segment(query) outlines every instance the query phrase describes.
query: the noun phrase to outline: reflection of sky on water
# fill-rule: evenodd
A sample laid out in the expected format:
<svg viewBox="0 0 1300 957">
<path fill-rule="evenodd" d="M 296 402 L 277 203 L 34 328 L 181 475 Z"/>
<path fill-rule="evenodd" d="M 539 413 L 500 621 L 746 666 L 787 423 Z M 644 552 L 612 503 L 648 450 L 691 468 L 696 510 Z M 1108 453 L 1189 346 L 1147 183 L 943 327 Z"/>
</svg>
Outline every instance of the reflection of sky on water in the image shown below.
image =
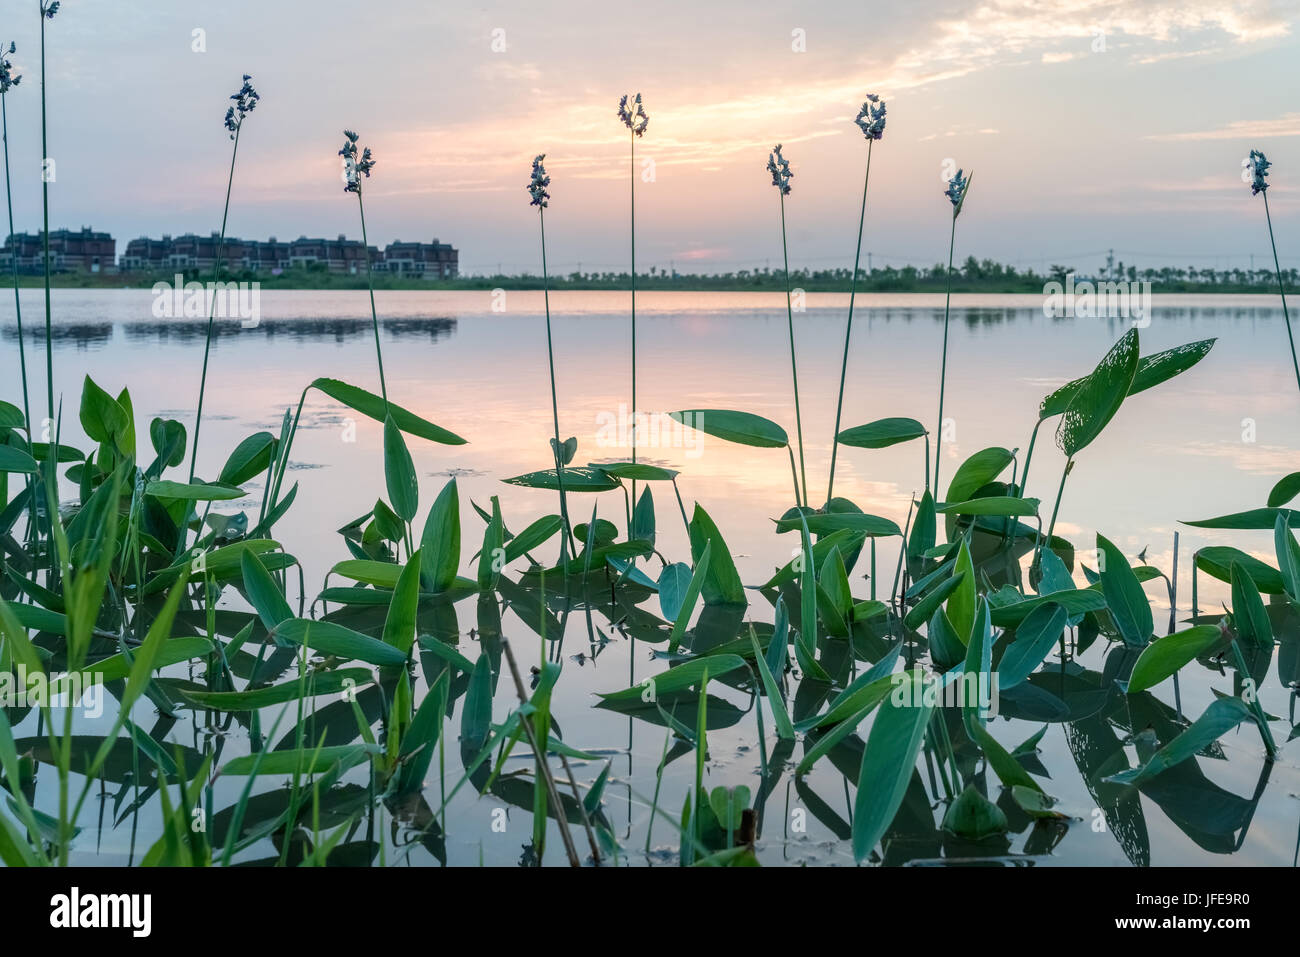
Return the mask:
<svg viewBox="0 0 1300 957">
<path fill-rule="evenodd" d="M 1180 619 L 1188 615 L 1193 550 L 1207 544 L 1232 544 L 1272 562 L 1271 533 L 1199 531 L 1177 523 L 1262 505 L 1277 478 L 1300 467 L 1300 427 L 1280 311 L 1265 297 L 1206 302 L 1171 296 L 1141 332 L 1143 354 L 1217 335 L 1216 347 L 1197 369 L 1127 402 L 1105 433 L 1080 455 L 1065 490 L 1058 528 L 1084 553 L 1099 528 L 1132 556 L 1146 547 L 1148 560 L 1168 570 L 1178 529 Z M 477 551 L 483 524 L 471 506 L 499 495 L 511 531 L 556 508 L 554 494 L 503 485 L 500 479 L 547 466 L 552 425 L 541 293 L 508 292 L 500 314 L 486 291 L 378 293 L 384 358 L 392 400 L 469 439 L 459 448 L 408 440 L 421 480 L 421 517 L 450 473 L 460 483 L 464 559 Z M 230 449 L 251 431 L 277 428 L 313 377 L 328 376 L 379 391 L 365 292 L 264 292 L 261 325 L 254 330 L 223 323 L 213 345 L 199 473 L 214 476 Z M 1090 369 L 1126 327 L 1122 321 L 1046 319 L 1038 297 L 959 297 L 951 335 L 945 412 L 955 420 L 956 440 L 944 445 L 943 484 L 967 455 L 994 444 L 1025 451 L 1043 394 Z M 773 418 L 795 436 L 784 298 L 765 294 L 652 294 L 638 299 L 638 389 L 641 409 L 736 408 Z M 64 430 L 80 438 L 74 404 L 84 374 L 114 393 L 129 384 L 143 438 L 149 418 L 161 413 L 191 424 L 205 322 L 151 318 L 149 291 L 55 291 L 56 381 L 65 403 Z M 317 593 L 330 566 L 348 554 L 334 531 L 369 509 L 384 487 L 380 425 L 310 392 L 292 456 L 299 497 L 276 532 L 304 564 L 309 597 Z M 790 558 L 796 535 L 776 536 L 771 524 L 793 501 L 785 452 L 741 447 L 695 436 L 686 446 L 642 448 L 640 458 L 680 470 L 682 496 L 707 508 L 727 539 L 744 581 L 759 582 Z M 888 416 L 910 416 L 935 426 L 942 298 L 860 296 L 842 427 Z M 566 292 L 551 295 L 561 432 L 578 438 L 577 464 L 629 458 L 631 449 L 598 445 L 598 422 L 630 402 L 627 294 Z M 847 297 L 811 294 L 808 311 L 795 316 L 810 500 L 825 498 Z M 585 624 L 575 620 L 556 717 L 578 746 L 626 746 L 627 726 L 591 709 L 586 692 L 614 690 L 658 667 L 620 641 L 578 666 L 568 656 L 588 649 Z M 834 491 L 902 525 L 924 482 L 923 445 L 915 442 L 877 451 L 841 449 Z M 1238 859 L 1287 863 L 1294 840 L 1296 773 L 1281 766 Z M 1223 740 L 1234 760 L 1200 762 L 1209 777 L 1237 794 L 1251 795 L 1260 768 L 1255 730 L 1245 726 Z M 1087 818 L 1093 806 L 1057 724 L 1051 726 L 1040 756 L 1068 813 Z M 714 743 L 713 783 L 743 783 L 755 761 L 752 713 Z M 32 398 L 44 406 L 43 307 L 38 289 L 22 295 Z M 1028 494 L 1043 499 L 1047 517 L 1064 462 L 1047 424 L 1036 443 Z M 1154 864 L 1204 859 L 1162 815 L 1147 808 Z M 660 549 L 671 561 L 686 555 L 685 535 L 670 486 L 655 485 Z M 20 402 L 12 306 L 0 310 L 0 398 Z M 661 731 L 634 725 L 635 786 L 648 795 L 663 739 Z M 1060 852 L 1068 861 L 1123 862 L 1114 842 L 1089 840 L 1082 825 Z M 575 496 L 574 521 L 586 521 L 597 501 L 602 516 L 623 524 L 624 498 Z M 839 776 L 819 769 L 807 782 L 847 818 Z M 842 861 L 845 851 L 816 850 L 817 829 L 774 853 Z M 1213 699 L 1208 686 L 1183 682 L 1183 709 L 1195 716 Z M 1003 744 L 1015 746 L 1037 727 L 1020 721 L 993 725 Z M 896 551 L 883 541 L 878 555 L 882 592 L 891 588 Z M 1227 591 L 1200 577 L 1201 607 L 1215 610 Z M 1272 713 L 1288 713 L 1274 673 L 1263 693 Z M 866 552 L 852 578 L 857 597 L 868 596 Z M 474 626 L 473 601 L 458 606 L 462 633 Z M 478 831 L 452 854 L 477 860 Z M 1168 619 L 1164 591 L 1152 585 L 1158 623 Z M 536 659 L 535 638 L 524 632 L 520 655 Z M 771 610 L 757 595 L 748 614 L 763 619 Z M 250 508 L 261 500 L 260 481 L 248 482 Z M 657 826 L 656 843 L 676 843 L 668 828 Z M 769 798 L 769 814 L 780 815 L 785 795 Z M 1100 652 L 1092 652 L 1087 667 L 1101 670 Z M 498 848 L 488 858 L 508 863 L 509 853 Z M 728 693 L 743 711 L 747 696 Z"/>
</svg>

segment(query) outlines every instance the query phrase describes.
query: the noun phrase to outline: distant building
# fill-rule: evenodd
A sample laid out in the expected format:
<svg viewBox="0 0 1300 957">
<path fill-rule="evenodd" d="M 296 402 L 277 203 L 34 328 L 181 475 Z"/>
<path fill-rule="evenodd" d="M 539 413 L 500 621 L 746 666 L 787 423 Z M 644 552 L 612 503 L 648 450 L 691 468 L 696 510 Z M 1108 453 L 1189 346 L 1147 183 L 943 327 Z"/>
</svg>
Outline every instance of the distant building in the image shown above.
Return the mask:
<svg viewBox="0 0 1300 957">
<path fill-rule="evenodd" d="M 160 240 L 143 237 L 129 241 L 120 261 L 121 270 L 159 273 L 173 270 L 203 272 L 214 270 L 220 246 L 223 266 L 234 272 L 249 271 L 266 274 L 293 268 L 324 268 L 331 273 L 355 275 L 364 274 L 368 257 L 374 270 L 434 280 L 458 277 L 458 249 L 434 239 L 431 243 L 395 241 L 382 252 L 375 246 L 365 247 L 361 241 L 347 239 L 343 234 L 334 240 L 302 236 L 290 242 L 280 242 L 274 236 L 263 242 L 226 237 L 223 247 L 218 232 L 206 237 L 190 234 L 174 237 L 165 234 Z"/>
<path fill-rule="evenodd" d="M 119 262 L 119 267 L 123 272 L 136 271 L 158 272 L 165 268 L 172 240 L 170 236 L 165 235 L 160 239 L 152 239 L 144 237 L 130 240 Z"/>
<path fill-rule="evenodd" d="M 304 236 L 290 243 L 290 265 L 296 267 L 309 267 L 322 264 L 332 273 L 358 274 L 365 272 L 367 248 L 359 240 L 349 240 L 342 234 L 336 240 L 310 239 Z M 381 269 L 382 255 L 376 247 L 370 246 L 369 251 L 371 265 Z"/>
<path fill-rule="evenodd" d="M 116 258 L 116 240 L 108 233 L 95 231 L 88 227 L 77 230 L 62 229 L 51 231 L 49 236 L 50 272 L 112 273 L 117 271 Z M 43 231 L 35 234 L 23 233 L 9 235 L 0 254 L 0 270 L 12 272 L 16 256 L 19 271 L 23 273 L 44 273 L 44 235 Z"/>
<path fill-rule="evenodd" d="M 278 241 L 274 235 L 266 241 L 252 241 L 247 244 L 247 268 L 256 272 L 269 273 L 275 270 L 283 270 L 291 267 L 291 243 Z"/>
<path fill-rule="evenodd" d="M 438 279 L 455 278 L 458 274 L 458 251 L 449 244 L 441 243 L 435 238 L 431 243 L 395 241 L 387 246 L 384 252 L 385 269 L 391 273 L 415 275 L 427 279 Z"/>
</svg>

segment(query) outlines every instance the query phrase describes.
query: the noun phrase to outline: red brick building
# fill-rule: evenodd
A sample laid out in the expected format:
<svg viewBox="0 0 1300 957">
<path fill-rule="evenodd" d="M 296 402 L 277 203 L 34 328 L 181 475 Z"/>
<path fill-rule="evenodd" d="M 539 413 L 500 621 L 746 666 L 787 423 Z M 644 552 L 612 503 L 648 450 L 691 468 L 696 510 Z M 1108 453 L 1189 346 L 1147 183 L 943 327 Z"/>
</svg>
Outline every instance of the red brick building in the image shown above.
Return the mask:
<svg viewBox="0 0 1300 957">
<path fill-rule="evenodd" d="M 117 271 L 116 254 L 116 240 L 109 234 L 84 227 L 79 230 L 62 229 L 51 231 L 49 238 L 50 268 L 52 272 L 112 273 Z M 36 234 L 22 233 L 9 236 L 0 254 L 0 270 L 12 273 L 14 256 L 17 257 L 19 271 L 25 273 L 44 273 L 43 231 Z"/>
<path fill-rule="evenodd" d="M 458 274 L 458 251 L 449 244 L 440 243 L 435 237 L 431 243 L 395 241 L 387 246 L 384 252 L 385 268 L 388 272 L 416 276 L 431 280 L 436 279 L 455 278 Z"/>
</svg>

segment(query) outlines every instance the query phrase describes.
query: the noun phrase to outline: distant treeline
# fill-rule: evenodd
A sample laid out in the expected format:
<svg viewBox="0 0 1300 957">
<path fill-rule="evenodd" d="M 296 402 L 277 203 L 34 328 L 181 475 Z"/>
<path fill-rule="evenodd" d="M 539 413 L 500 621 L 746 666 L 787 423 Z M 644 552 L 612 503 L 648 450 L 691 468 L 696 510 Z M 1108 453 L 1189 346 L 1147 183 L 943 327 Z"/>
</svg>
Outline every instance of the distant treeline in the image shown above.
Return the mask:
<svg viewBox="0 0 1300 957">
<path fill-rule="evenodd" d="M 1150 282 L 1154 293 L 1256 293 L 1277 291 L 1277 277 L 1271 269 L 1215 269 L 1192 266 L 1152 268 L 1118 265 L 1111 274 L 1076 271 L 1070 266 L 1054 264 L 1044 273 L 969 256 L 952 275 L 952 291 L 962 293 L 1041 293 L 1047 281 L 1063 282 L 1072 271 L 1076 280 Z M 669 272 L 654 267 L 636 276 L 639 290 L 785 291 L 784 271 L 768 268 L 712 274 Z M 947 285 L 946 266 L 938 263 L 928 268 L 887 266 L 858 272 L 858 292 L 943 292 Z M 366 275 L 338 274 L 316 267 L 284 270 L 280 275 L 222 270 L 222 281 L 258 281 L 263 289 L 365 289 Z M 540 274 L 477 276 L 435 281 L 379 273 L 373 277 L 376 289 L 541 289 Z M 176 270 L 157 275 L 140 273 L 102 274 L 64 273 L 53 276 L 54 286 L 77 288 L 151 287 L 157 282 L 173 282 Z M 631 275 L 625 272 L 574 272 L 549 277 L 551 289 L 628 289 Z M 811 292 L 847 292 L 851 282 L 850 268 L 818 270 L 791 270 L 790 285 Z M 1300 285 L 1300 270 L 1282 270 L 1288 293 Z M 185 281 L 211 281 L 213 274 L 185 273 Z M 42 277 L 22 277 L 23 286 L 42 286 Z"/>
</svg>

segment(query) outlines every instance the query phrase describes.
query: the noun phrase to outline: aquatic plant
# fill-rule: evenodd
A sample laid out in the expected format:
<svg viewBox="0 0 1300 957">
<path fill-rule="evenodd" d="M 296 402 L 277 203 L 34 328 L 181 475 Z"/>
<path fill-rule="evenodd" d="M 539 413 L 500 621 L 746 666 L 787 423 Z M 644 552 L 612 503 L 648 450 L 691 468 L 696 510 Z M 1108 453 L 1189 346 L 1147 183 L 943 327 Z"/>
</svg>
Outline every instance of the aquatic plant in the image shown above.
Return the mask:
<svg viewBox="0 0 1300 957">
<path fill-rule="evenodd" d="M 388 397 L 374 296 L 373 272 L 367 237 L 362 190 L 362 180 L 370 178 L 375 162 L 369 147 L 358 148 L 359 135 L 349 130 L 344 130 L 345 141 L 338 154 L 343 158 L 344 170 L 344 191 L 353 193 L 357 196 L 360 219 L 363 233 L 363 252 L 366 262 L 367 277 L 377 361 L 382 395 L 387 406 Z"/>
<path fill-rule="evenodd" d="M 46 21 L 54 18 L 60 7 L 59 0 L 48 3 L 44 0 L 40 0 L 41 122 L 42 170 L 43 250 L 45 293 L 45 329 L 46 337 L 48 424 L 51 435 L 56 431 L 56 414 L 54 398 L 52 347 L 52 314 L 50 276 L 51 270 L 49 246 L 49 198 L 50 154 L 48 146 L 48 127 L 46 111 L 46 54 L 45 31 Z"/>
<path fill-rule="evenodd" d="M 644 108 L 641 94 L 637 93 L 631 101 L 626 93 L 621 97 L 617 113 L 618 119 L 628 128 L 630 149 L 629 174 L 630 194 L 629 198 L 631 249 L 630 279 L 631 283 L 631 387 L 632 463 L 637 463 L 637 427 L 639 422 L 637 390 L 636 264 L 635 193 L 636 172 L 635 163 L 636 140 L 643 136 L 648 126 L 649 118 Z M 636 500 L 636 479 L 632 479 L 632 499 Z"/>
<path fill-rule="evenodd" d="M 950 230 L 950 244 L 945 295 L 943 344 L 942 348 L 938 419 L 935 449 L 934 486 L 936 494 L 939 487 L 939 480 L 944 424 L 943 412 L 946 381 L 946 366 L 948 351 L 951 287 L 955 241 L 955 228 L 958 217 L 961 213 L 973 173 L 963 177 L 963 171 L 959 169 L 949 181 L 944 194 L 950 201 L 952 208 L 952 216 Z M 925 485 L 930 488 L 929 476 Z"/>
<path fill-rule="evenodd" d="M 16 45 L 11 40 L 6 51 L 0 48 L 0 115 L 3 121 L 3 137 L 6 191 L 9 233 L 14 236 L 13 199 L 10 171 L 7 114 L 7 103 L 9 91 L 21 83 L 21 75 L 14 72 L 10 56 L 16 52 Z M 24 418 L 29 431 L 32 423 L 28 390 L 28 383 L 19 289 L 18 257 L 15 253 L 12 260 L 14 299 L 23 401 Z"/>
<path fill-rule="evenodd" d="M 224 244 L 235 168 L 242 125 L 247 115 L 255 109 L 260 97 L 250 83 L 251 76 L 244 73 L 241 88 L 229 98 L 234 101 L 225 114 L 224 125 L 233 143 L 221 226 L 214 264 L 214 281 L 219 281 L 224 258 Z M 211 344 L 214 325 L 217 300 L 214 294 L 210 303 L 194 429 L 189 472 L 189 480 L 193 482 L 195 474 Z"/>
<path fill-rule="evenodd" d="M 545 211 L 549 204 L 550 195 L 547 189 L 551 181 L 543 164 L 546 154 L 539 154 L 533 160 L 531 178 L 527 186 L 530 196 L 530 205 L 538 208 L 542 264 L 548 364 L 551 390 L 554 434 L 552 444 L 564 531 L 561 537 L 561 561 L 567 575 L 569 558 L 571 533 L 566 492 L 564 486 L 565 447 L 560 438 L 558 418 L 558 404 L 549 300 L 549 277 L 546 261 L 546 245 L 544 219 Z"/>
<path fill-rule="evenodd" d="M 1262 507 L 1187 524 L 1200 528 L 1272 530 L 1277 566 L 1223 544 L 1194 553 L 1192 622 L 1159 638 L 1145 584 L 1177 579 L 1097 534 L 1095 571 L 1056 530 L 1064 477 L 1046 531 L 1015 450 L 995 447 L 969 454 L 940 493 L 938 462 L 904 528 L 840 498 L 812 510 L 787 431 L 773 421 L 738 410 L 680 410 L 673 417 L 721 441 L 788 452 L 797 506 L 775 519 L 775 533 L 799 536 L 788 563 L 747 588 L 721 529 L 699 501 L 689 518 L 673 470 L 637 462 L 569 466 L 576 440 L 560 443 L 544 227 L 550 180 L 538 155 L 527 189 L 540 217 L 556 467 L 505 480 L 511 486 L 560 491 L 561 513 L 518 521 L 495 495 L 481 508 L 482 546 L 470 556 L 454 478 L 430 505 L 418 547 L 412 533 L 419 488 L 405 436 L 458 445 L 465 440 L 398 405 L 387 393 L 369 270 L 380 395 L 329 377 L 310 380 L 277 434 L 257 432 L 236 445 L 215 481 L 184 481 L 185 429 L 161 416 L 137 433 L 130 391 L 113 396 L 87 376 L 77 410 L 88 449 L 34 442 L 18 407 L 0 401 L 0 550 L 0 685 L 23 673 L 66 691 L 83 679 L 112 686 L 117 713 L 93 727 L 47 697 L 28 708 L 0 707 L 0 863 L 58 864 L 130 820 L 129 863 L 169 866 L 404 864 L 417 853 L 445 864 L 457 820 L 447 812 L 482 797 L 532 816 L 522 863 L 541 864 L 556 833 L 571 867 L 583 864 L 575 837 L 581 828 L 593 863 L 627 856 L 602 801 L 611 780 L 678 835 L 676 861 L 689 866 L 752 866 L 779 829 L 768 803 L 785 785 L 856 861 L 892 864 L 916 855 L 911 834 L 946 854 L 956 840 L 964 856 L 1004 854 L 1012 832 L 1025 833 L 1024 856 L 1047 853 L 1068 831 L 1036 751 L 1049 727 L 1064 728 L 1080 779 L 1130 862 L 1150 863 L 1143 797 L 1204 848 L 1230 854 L 1244 839 L 1256 804 L 1206 781 L 1197 764 L 1231 728 L 1255 723 L 1268 758 L 1279 753 L 1269 714 L 1253 695 L 1272 668 L 1288 689 L 1300 616 L 1300 545 L 1292 531 L 1300 472 L 1283 478 Z M 308 391 L 383 424 L 386 497 L 339 530 L 343 551 L 318 589 L 274 533 L 299 488 L 280 494 Z M 1189 370 L 1209 354 L 1211 339 L 1140 357 L 1137 329 L 1126 331 L 1093 370 L 1043 398 L 1034 430 L 1059 415 L 1056 437 L 1068 473 L 1131 397 Z M 598 709 L 666 732 L 651 799 L 616 774 L 606 748 L 577 749 L 558 726 L 565 638 L 586 631 L 578 667 L 623 644 L 627 678 L 602 669 Z M 709 786 L 710 748 L 752 711 L 758 782 Z M 672 482 L 689 540 L 689 563 L 660 554 L 649 482 Z M 873 451 L 928 436 L 916 420 L 890 416 L 836 432 L 836 443 Z M 39 477 L 48 523 L 49 563 L 39 543 L 17 544 L 30 486 L 9 499 L 8 475 Z M 1195 719 L 1183 715 L 1176 682 L 1199 671 L 1234 682 Z M 623 494 L 625 535 L 593 505 L 590 521 L 569 529 L 567 496 Z M 360 193 L 375 161 L 350 132 L 343 147 L 347 191 Z M 1230 586 L 1232 608 L 1206 615 L 1197 605 L 1198 573 Z M 529 629 L 540 639 L 532 674 L 520 669 L 508 631 Z M 899 546 L 894 584 L 877 587 L 876 540 Z M 224 515 L 208 509 L 238 500 L 264 475 L 261 507 Z M 778 148 L 768 160 L 783 212 L 792 174 Z M 532 557 L 558 534 L 566 541 L 556 570 Z M 883 131 L 883 103 L 858 117 L 870 141 Z M 847 819 L 816 791 L 827 780 L 844 789 Z M 951 693 L 1000 687 L 1007 726 L 980 695 Z M 1023 721 L 1042 727 L 1014 748 L 998 738 Z M 1082 656 L 1101 637 L 1109 645 L 1103 669 L 1090 670 Z M 869 541 L 871 598 L 854 596 Z M 955 221 L 970 180 L 959 175 L 949 187 Z M 193 742 L 172 730 L 182 710 L 195 715 Z M 95 791 L 103 794 L 98 822 L 82 824 Z M 625 481 L 648 483 L 634 510 Z M 504 678 L 515 688 L 504 708 L 496 691 Z M 787 269 L 787 316 L 794 364 L 793 317 Z M 586 762 L 593 776 L 580 781 L 569 760 Z M 149 726 L 134 718 L 155 708 L 163 719 Z M 1174 682 L 1173 706 L 1152 692 Z M 646 573 L 652 555 L 664 564 L 657 579 Z M 635 674 L 648 647 L 653 670 Z M 521 740 L 532 752 L 511 763 Z"/>
<path fill-rule="evenodd" d="M 836 413 L 828 483 L 827 504 L 833 499 L 834 479 L 838 452 L 842 410 L 852 333 L 853 317 L 860 263 L 860 258 L 868 191 L 872 147 L 875 141 L 882 139 L 886 123 L 886 105 L 876 94 L 868 94 L 855 120 L 867 140 L 868 148 L 852 277 L 839 389 L 837 396 Z"/>
<path fill-rule="evenodd" d="M 1252 149 L 1248 157 L 1242 164 L 1251 185 L 1252 195 L 1262 195 L 1265 211 L 1271 246 L 1275 262 L 1275 271 L 1285 324 L 1298 388 L 1300 388 L 1300 362 L 1297 358 L 1294 336 L 1289 319 L 1289 314 L 1286 298 L 1269 209 L 1267 191 L 1269 184 L 1266 178 L 1272 165 L 1261 151 Z"/>
<path fill-rule="evenodd" d="M 778 143 L 769 155 L 767 169 L 772 178 L 772 185 L 777 188 L 780 202 L 781 226 L 790 353 L 799 455 L 799 479 L 796 490 L 796 503 L 808 507 L 806 470 L 802 432 L 802 419 L 800 407 L 792 304 L 785 213 L 785 197 L 791 193 L 790 182 L 794 175 L 787 160 L 782 154 L 782 146 Z"/>
</svg>

